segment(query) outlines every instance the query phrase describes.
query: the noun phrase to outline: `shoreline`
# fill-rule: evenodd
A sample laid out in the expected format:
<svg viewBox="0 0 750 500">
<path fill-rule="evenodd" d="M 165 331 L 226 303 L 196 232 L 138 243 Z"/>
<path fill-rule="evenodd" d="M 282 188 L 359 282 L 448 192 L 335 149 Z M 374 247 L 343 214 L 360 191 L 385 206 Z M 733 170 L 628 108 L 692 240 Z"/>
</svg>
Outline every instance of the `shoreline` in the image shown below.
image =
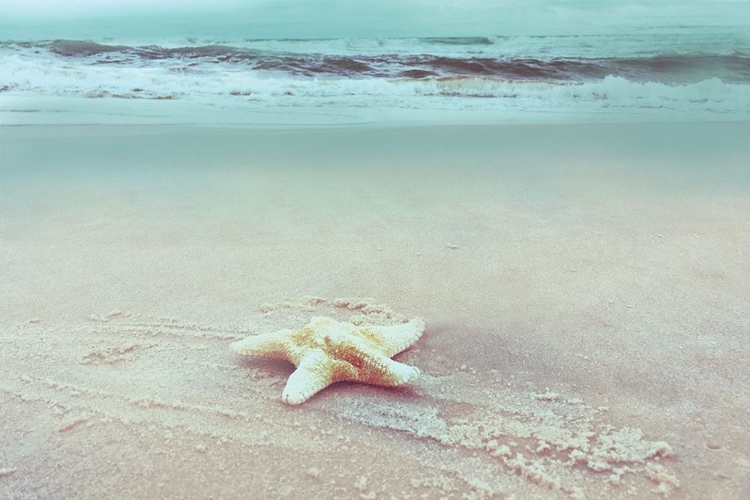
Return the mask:
<svg viewBox="0 0 750 500">
<path fill-rule="evenodd" d="M 278 107 L 258 108 L 239 102 L 231 107 L 225 103 L 220 107 L 196 101 L 140 99 L 34 96 L 0 94 L 0 126 L 47 125 L 139 125 L 170 126 L 174 125 L 265 128 L 366 127 L 420 126 L 439 125 L 558 125 L 598 123 L 603 124 L 634 123 L 733 122 L 750 121 L 749 114 L 685 113 L 644 108 L 637 111 L 552 111 L 528 109 L 483 110 L 471 109 L 434 109 L 318 107 Z"/>
</svg>

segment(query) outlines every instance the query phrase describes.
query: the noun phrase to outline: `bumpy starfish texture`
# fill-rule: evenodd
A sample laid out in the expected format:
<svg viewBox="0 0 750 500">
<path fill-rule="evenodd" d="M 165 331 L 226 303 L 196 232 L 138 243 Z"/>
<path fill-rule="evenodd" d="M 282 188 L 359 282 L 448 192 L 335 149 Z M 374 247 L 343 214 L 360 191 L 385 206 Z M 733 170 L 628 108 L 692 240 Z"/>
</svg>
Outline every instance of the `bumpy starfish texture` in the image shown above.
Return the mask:
<svg viewBox="0 0 750 500">
<path fill-rule="evenodd" d="M 341 381 L 349 381 L 384 386 L 400 386 L 415 380 L 420 373 L 419 369 L 390 359 L 416 342 L 422 334 L 426 325 L 421 318 L 416 318 L 407 323 L 393 326 L 358 326 L 324 317 L 313 317 L 305 327 L 297 330 L 284 330 L 250 337 L 232 344 L 230 348 L 236 353 L 249 356 L 282 359 L 292 362 L 297 368 L 290 376 L 282 395 L 282 400 L 291 405 L 301 404 L 329 385 Z"/>
</svg>

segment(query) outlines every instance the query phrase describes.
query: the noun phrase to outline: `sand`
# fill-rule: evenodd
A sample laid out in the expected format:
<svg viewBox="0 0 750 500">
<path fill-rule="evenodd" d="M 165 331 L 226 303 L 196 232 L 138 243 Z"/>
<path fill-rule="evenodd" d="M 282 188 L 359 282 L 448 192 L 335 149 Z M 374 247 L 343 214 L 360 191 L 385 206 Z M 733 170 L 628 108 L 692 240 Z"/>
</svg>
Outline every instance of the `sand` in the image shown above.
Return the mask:
<svg viewBox="0 0 750 500">
<path fill-rule="evenodd" d="M 408 498 L 750 498 L 750 279 L 750 123 L 634 123 L 630 124 L 395 127 L 364 126 L 291 129 L 152 126 L 0 127 L 0 497 L 7 498 Z M 317 314 L 360 323 L 384 324 L 420 315 L 428 323 L 423 339 L 396 359 L 423 370 L 416 385 L 395 389 L 338 383 L 297 408 L 279 401 L 292 364 L 240 358 L 227 349 L 232 341 L 270 330 L 299 327 Z"/>
</svg>

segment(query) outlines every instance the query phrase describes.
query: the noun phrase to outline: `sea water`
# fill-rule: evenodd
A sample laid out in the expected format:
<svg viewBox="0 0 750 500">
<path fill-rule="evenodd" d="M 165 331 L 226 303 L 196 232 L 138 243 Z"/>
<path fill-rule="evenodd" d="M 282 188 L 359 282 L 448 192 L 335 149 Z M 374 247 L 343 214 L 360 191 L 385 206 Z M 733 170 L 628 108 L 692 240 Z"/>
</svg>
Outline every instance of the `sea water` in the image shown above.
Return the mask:
<svg viewBox="0 0 750 500">
<path fill-rule="evenodd" d="M 584 113 L 616 116 L 702 117 L 709 119 L 743 118 L 750 114 L 750 31 L 743 26 L 657 26 L 610 33 L 537 36 L 503 35 L 472 37 L 272 39 L 252 37 L 250 33 L 153 36 L 96 36 L 53 39 L 43 36 L 44 31 L 6 30 L 13 38 L 0 37 L 0 105 L 5 97 L 5 112 L 24 97 L 75 97 L 91 99 L 116 98 L 131 103 L 120 108 L 132 111 L 135 100 L 173 100 L 219 112 L 293 112 L 297 109 L 317 110 L 350 109 L 365 115 L 370 111 L 394 110 L 475 111 L 498 117 L 537 112 L 568 114 Z"/>
</svg>

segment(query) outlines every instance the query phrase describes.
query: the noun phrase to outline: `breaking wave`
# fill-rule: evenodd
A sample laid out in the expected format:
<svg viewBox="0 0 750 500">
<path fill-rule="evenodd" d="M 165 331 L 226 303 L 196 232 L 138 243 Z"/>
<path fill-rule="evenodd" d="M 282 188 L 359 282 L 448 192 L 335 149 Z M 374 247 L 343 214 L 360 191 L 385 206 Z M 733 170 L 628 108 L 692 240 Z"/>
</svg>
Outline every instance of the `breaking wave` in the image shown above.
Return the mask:
<svg viewBox="0 0 750 500">
<path fill-rule="evenodd" d="M 207 102 L 242 102 L 264 107 L 335 106 L 453 109 L 478 109 L 605 110 L 665 109 L 680 112 L 749 113 L 750 52 L 741 38 L 731 38 L 713 54 L 686 50 L 690 43 L 674 46 L 671 52 L 648 50 L 644 42 L 629 38 L 631 45 L 626 52 L 622 38 L 589 37 L 477 37 L 364 40 L 250 40 L 192 39 L 176 41 L 143 40 L 138 43 L 109 40 L 0 41 L 0 93 L 23 93 L 140 99 L 189 99 Z M 619 48 L 608 53 L 590 46 L 603 41 Z M 674 41 L 668 37 L 652 44 L 664 48 Z M 524 51 L 519 50 L 520 42 L 529 42 Z"/>
</svg>

